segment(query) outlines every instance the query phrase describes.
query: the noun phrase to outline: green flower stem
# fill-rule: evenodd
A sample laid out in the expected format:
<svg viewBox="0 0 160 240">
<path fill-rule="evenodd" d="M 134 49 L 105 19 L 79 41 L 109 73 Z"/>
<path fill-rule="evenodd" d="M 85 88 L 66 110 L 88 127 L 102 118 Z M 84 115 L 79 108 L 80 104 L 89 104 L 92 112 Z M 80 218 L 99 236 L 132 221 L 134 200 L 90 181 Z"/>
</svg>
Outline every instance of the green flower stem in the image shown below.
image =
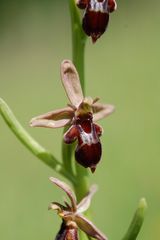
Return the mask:
<svg viewBox="0 0 160 240">
<path fill-rule="evenodd" d="M 76 146 L 71 146 L 75 144 L 65 144 L 62 138 L 62 159 L 64 168 L 73 175 L 74 175 L 73 164 L 72 160 L 73 152 L 73 148 Z M 68 129 L 68 127 L 65 127 L 64 130 L 64 134 Z"/>
<path fill-rule="evenodd" d="M 81 24 L 80 17 L 78 11 L 78 10 L 75 4 L 75 0 L 69 0 L 69 5 L 71 20 L 72 40 L 72 56 L 73 62 L 75 65 L 79 74 L 82 88 L 84 93 L 84 53 L 85 49 L 86 37 L 82 29 Z M 75 145 L 74 144 L 70 145 L 66 145 L 63 141 L 62 143 L 62 154 L 63 164 L 65 168 L 73 173 L 73 166 L 72 162 L 73 150 L 75 149 Z M 84 193 L 86 193 L 87 189 L 85 181 L 81 175 L 82 185 L 85 186 L 81 189 L 84 190 L 77 193 L 77 198 L 80 199 L 83 197 Z M 78 166 L 77 168 L 76 166 L 77 172 L 79 172 Z M 68 131 L 65 127 L 64 132 Z M 80 192 L 84 192 L 81 196 Z M 77 186 L 75 186 L 75 189 L 77 189 Z"/>
<path fill-rule="evenodd" d="M 147 203 L 145 199 L 146 198 L 141 198 L 143 199 L 140 199 L 138 207 L 135 213 L 128 230 L 126 234 L 125 235 L 122 240 L 134 240 L 136 239 L 141 228 L 144 220 L 144 216 L 147 208 Z"/>
<path fill-rule="evenodd" d="M 21 142 L 37 157 L 57 172 L 64 176 L 68 179 L 76 184 L 76 180 L 69 172 L 65 170 L 60 162 L 49 152 L 45 149 L 31 137 L 27 131 L 23 128 L 16 118 L 11 110 L 8 106 L 3 99 L 0 98 L 0 113 L 7 124 L 12 131 Z"/>
<path fill-rule="evenodd" d="M 75 0 L 69 0 L 69 4 L 71 20 L 72 38 L 72 58 L 75 65 L 78 71 L 80 77 L 81 85 L 84 93 L 85 90 L 84 73 L 84 57 L 86 41 L 86 36 L 83 31 L 81 24 L 81 21 L 78 10 L 75 4 Z"/>
<path fill-rule="evenodd" d="M 73 62 L 75 65 L 79 74 L 82 88 L 84 94 L 85 89 L 84 72 L 84 56 L 85 52 L 86 36 L 83 31 L 81 24 L 81 22 L 78 10 L 75 4 L 75 0 L 69 0 L 70 13 L 71 19 L 72 39 L 72 56 Z M 76 172 L 77 184 L 75 185 L 74 186 L 76 194 L 78 201 L 82 199 L 88 190 L 89 185 L 88 180 L 88 170 L 82 167 L 78 164 L 76 164 Z"/>
</svg>

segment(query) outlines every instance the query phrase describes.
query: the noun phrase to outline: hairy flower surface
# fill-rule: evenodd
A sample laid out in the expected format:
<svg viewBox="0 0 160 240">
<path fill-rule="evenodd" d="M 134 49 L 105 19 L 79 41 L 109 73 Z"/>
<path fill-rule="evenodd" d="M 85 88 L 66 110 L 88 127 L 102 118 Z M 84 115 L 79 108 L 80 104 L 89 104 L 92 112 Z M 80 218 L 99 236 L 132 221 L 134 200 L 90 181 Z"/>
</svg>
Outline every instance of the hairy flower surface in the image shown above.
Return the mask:
<svg viewBox="0 0 160 240">
<path fill-rule="evenodd" d="M 77 240 L 78 238 L 78 228 L 79 228 L 83 231 L 89 236 L 97 239 L 98 240 L 107 240 L 107 238 L 91 221 L 86 218 L 83 214 L 89 207 L 93 196 L 97 189 L 96 185 L 92 185 L 87 195 L 81 200 L 79 204 L 77 204 L 76 196 L 72 190 L 67 184 L 63 182 L 58 179 L 51 177 L 50 179 L 52 183 L 53 183 L 62 189 L 67 194 L 69 198 L 71 203 L 65 202 L 64 201 L 65 205 L 56 202 L 52 202 L 49 206 L 49 209 L 57 210 L 58 215 L 62 218 L 62 224 L 60 230 L 56 236 L 56 240 Z"/>
<path fill-rule="evenodd" d="M 93 43 L 104 33 L 108 25 L 109 19 L 109 13 L 113 12 L 117 7 L 115 0 L 76 0 L 76 2 L 77 6 L 81 9 L 85 9 L 85 11 L 82 24 L 84 32 L 89 36 L 91 36 Z"/>
<path fill-rule="evenodd" d="M 70 144 L 77 140 L 77 146 L 75 152 L 75 157 L 77 162 L 83 166 L 87 168 L 88 167 L 94 172 L 97 164 L 100 160 L 102 151 L 99 137 L 101 136 L 102 132 L 102 128 L 94 122 L 99 120 L 111 114 L 114 110 L 114 106 L 109 104 L 103 104 L 97 103 L 98 98 L 94 99 L 94 100 L 90 97 L 84 97 L 82 91 L 80 83 L 79 76 L 75 67 L 72 62 L 68 60 L 64 60 L 61 65 L 61 75 L 62 83 L 66 92 L 68 98 L 70 102 L 67 107 L 53 111 L 47 113 L 36 117 L 31 120 L 30 125 L 33 127 L 60 128 L 58 127 L 71 126 L 68 130 L 64 135 L 64 141 L 66 144 Z"/>
</svg>

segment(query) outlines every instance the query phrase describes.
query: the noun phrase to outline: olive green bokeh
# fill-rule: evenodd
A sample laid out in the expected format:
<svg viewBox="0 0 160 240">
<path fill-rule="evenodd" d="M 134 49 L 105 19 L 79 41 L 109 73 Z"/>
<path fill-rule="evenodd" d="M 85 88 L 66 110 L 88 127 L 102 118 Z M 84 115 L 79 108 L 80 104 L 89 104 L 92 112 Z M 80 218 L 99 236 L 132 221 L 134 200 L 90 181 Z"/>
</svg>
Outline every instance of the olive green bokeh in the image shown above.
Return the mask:
<svg viewBox="0 0 160 240">
<path fill-rule="evenodd" d="M 110 23 L 107 31 L 94 46 L 88 39 L 86 51 L 86 94 L 100 97 L 101 101 L 115 104 L 116 112 L 106 120 L 100 121 L 105 131 L 102 138 L 103 148 L 103 157 L 94 175 L 91 175 L 91 182 L 99 183 L 99 191 L 94 198 L 92 206 L 94 221 L 106 234 L 112 240 L 121 239 L 126 231 L 140 197 L 146 197 L 149 207 L 143 227 L 139 236 L 140 240 L 159 240 L 160 232 L 160 197 L 159 186 L 160 176 L 159 172 L 160 166 L 160 79 L 159 69 L 160 55 L 160 35 L 159 26 L 160 18 L 159 11 L 160 5 L 159 0 L 150 2 L 142 1 L 123 1 L 118 2 L 118 11 L 110 15 Z M 29 120 L 34 116 L 49 110 L 64 106 L 67 100 L 61 85 L 59 72 L 60 62 L 65 58 L 71 58 L 70 22 L 67 1 L 13 1 L 0 1 L 0 96 L 5 99 L 25 128 L 43 145 L 52 151 L 60 159 L 61 154 L 60 147 L 62 130 L 38 129 L 30 129 L 28 125 Z M 8 240 L 14 239 L 19 240 L 52 239 L 59 227 L 60 220 L 55 214 L 47 211 L 48 202 L 62 199 L 63 194 L 50 184 L 48 177 L 58 175 L 31 155 L 19 142 L 0 117 L 0 187 L 1 191 L 0 212 L 0 233 L 1 239 Z"/>
</svg>

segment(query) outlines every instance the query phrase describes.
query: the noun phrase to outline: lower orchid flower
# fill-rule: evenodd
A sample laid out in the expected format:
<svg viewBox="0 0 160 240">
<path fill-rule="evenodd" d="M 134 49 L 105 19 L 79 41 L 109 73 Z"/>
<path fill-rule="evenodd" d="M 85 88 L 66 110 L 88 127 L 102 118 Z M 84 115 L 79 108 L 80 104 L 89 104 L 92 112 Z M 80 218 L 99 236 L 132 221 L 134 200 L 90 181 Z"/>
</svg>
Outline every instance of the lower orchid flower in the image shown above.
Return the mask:
<svg viewBox="0 0 160 240">
<path fill-rule="evenodd" d="M 59 127 L 69 126 L 68 131 L 64 135 L 64 141 L 66 144 L 70 144 L 77 140 L 77 146 L 75 152 L 75 157 L 77 162 L 86 168 L 89 167 L 93 173 L 94 172 L 97 164 L 100 160 L 102 151 L 100 140 L 100 136 L 102 135 L 102 128 L 97 124 L 95 122 L 111 114 L 114 110 L 114 106 L 109 104 L 105 104 L 97 103 L 98 99 L 99 98 L 93 99 L 90 97 L 84 97 L 81 87 L 78 73 L 75 67 L 72 62 L 68 60 L 64 60 L 61 65 L 61 79 L 68 98 L 70 102 L 67 107 L 49 112 L 45 114 L 36 117 L 31 120 L 30 125 L 33 127 L 60 128 Z"/>
<path fill-rule="evenodd" d="M 65 205 L 56 202 L 52 202 L 49 206 L 49 209 L 57 210 L 58 215 L 62 218 L 62 222 L 61 227 L 56 237 L 56 240 L 78 240 L 78 228 L 79 228 L 83 231 L 89 236 L 94 238 L 98 240 L 107 240 L 107 238 L 91 221 L 86 218 L 83 214 L 89 207 L 93 196 L 97 189 L 96 185 L 92 185 L 87 195 L 81 200 L 79 204 L 77 204 L 76 196 L 75 195 L 71 188 L 65 183 L 55 178 L 51 177 L 50 179 L 52 183 L 53 183 L 62 189 L 68 196 L 70 200 L 71 204 L 65 201 Z"/>
</svg>

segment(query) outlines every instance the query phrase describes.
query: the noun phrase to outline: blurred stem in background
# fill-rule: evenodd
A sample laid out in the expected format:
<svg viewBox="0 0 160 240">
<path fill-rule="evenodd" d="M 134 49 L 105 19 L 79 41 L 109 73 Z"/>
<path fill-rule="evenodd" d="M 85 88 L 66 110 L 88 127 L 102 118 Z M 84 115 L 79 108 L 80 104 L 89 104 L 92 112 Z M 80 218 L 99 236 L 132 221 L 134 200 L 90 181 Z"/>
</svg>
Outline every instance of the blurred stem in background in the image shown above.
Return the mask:
<svg viewBox="0 0 160 240">
<path fill-rule="evenodd" d="M 147 203 L 145 199 L 146 198 L 141 198 L 143 199 L 140 199 L 138 207 L 135 213 L 128 230 L 122 240 L 133 240 L 137 239 L 137 237 L 139 233 L 143 223 L 145 214 L 147 207 Z"/>
</svg>

